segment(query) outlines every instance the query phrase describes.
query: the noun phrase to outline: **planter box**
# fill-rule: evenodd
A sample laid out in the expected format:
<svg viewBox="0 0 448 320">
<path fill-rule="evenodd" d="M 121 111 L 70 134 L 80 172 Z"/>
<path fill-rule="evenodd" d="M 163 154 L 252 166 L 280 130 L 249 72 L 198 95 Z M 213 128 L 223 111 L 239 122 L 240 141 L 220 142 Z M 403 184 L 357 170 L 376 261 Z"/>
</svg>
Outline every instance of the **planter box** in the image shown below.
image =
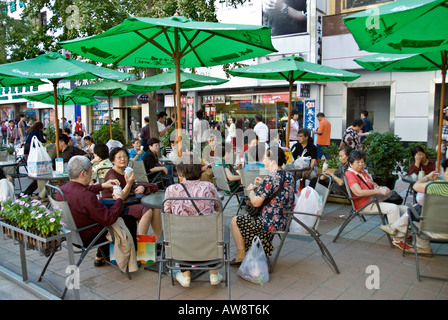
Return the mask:
<svg viewBox="0 0 448 320">
<path fill-rule="evenodd" d="M 61 238 L 59 234 L 54 234 L 46 236 L 41 234 L 38 230 L 30 229 L 25 230 L 18 227 L 16 223 L 10 221 L 4 220 L 0 220 L 0 224 L 4 237 L 7 238 L 13 239 L 16 244 L 23 243 L 28 250 L 37 250 L 43 255 L 47 257 L 55 250 L 59 250 L 61 245 Z"/>
</svg>

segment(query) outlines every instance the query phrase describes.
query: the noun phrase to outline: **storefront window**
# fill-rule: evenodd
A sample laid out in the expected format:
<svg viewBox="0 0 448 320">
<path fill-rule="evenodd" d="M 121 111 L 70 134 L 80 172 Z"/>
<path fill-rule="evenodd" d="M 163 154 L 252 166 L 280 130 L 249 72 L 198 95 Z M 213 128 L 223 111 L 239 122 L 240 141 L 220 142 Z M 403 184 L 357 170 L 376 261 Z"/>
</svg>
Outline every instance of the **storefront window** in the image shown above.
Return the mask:
<svg viewBox="0 0 448 320">
<path fill-rule="evenodd" d="M 343 0 L 342 3 L 342 12 L 347 11 L 358 10 L 368 6 L 382 4 L 393 1 L 391 0 Z"/>
</svg>

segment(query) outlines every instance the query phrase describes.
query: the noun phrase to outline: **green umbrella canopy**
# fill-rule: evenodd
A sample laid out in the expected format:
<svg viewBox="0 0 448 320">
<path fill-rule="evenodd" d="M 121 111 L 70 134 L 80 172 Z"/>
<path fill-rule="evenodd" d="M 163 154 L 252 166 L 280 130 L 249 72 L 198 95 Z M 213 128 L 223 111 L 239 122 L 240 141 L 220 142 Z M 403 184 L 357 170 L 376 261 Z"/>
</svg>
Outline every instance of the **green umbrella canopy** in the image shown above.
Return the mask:
<svg viewBox="0 0 448 320">
<path fill-rule="evenodd" d="M 437 51 L 438 52 L 428 52 L 421 54 L 376 54 L 354 59 L 354 61 L 364 68 L 370 70 L 378 71 L 403 72 L 418 72 L 442 70 L 443 61 L 441 52 Z M 446 57 L 445 62 L 446 64 Z"/>
<path fill-rule="evenodd" d="M 257 26 L 194 21 L 181 16 L 175 16 L 166 18 L 146 18 L 132 17 L 127 19 L 121 24 L 98 35 L 69 41 L 61 42 L 61 46 L 71 51 L 93 60 L 109 63 L 140 67 L 165 68 L 176 68 L 176 115 L 177 127 L 181 129 L 180 90 L 180 67 L 191 68 L 203 66 L 213 66 L 245 60 L 265 55 L 276 51 L 272 44 L 270 28 L 266 26 Z M 179 141 L 181 141 L 181 130 L 177 130 Z M 183 153 L 180 147 L 179 154 Z"/>
<path fill-rule="evenodd" d="M 5 75 L 0 75 L 0 87 L 25 87 L 46 84 L 46 83 L 40 80 L 34 79 L 21 78 L 13 77 Z"/>
<path fill-rule="evenodd" d="M 289 93 L 288 116 L 289 119 L 291 118 L 292 102 L 292 96 L 293 84 L 295 81 L 308 82 L 319 82 L 342 81 L 352 81 L 360 77 L 360 75 L 350 72 L 318 64 L 308 62 L 300 57 L 290 56 L 279 60 L 261 64 L 229 70 L 229 73 L 236 76 L 260 79 L 281 80 L 286 80 L 289 84 Z M 288 121 L 287 127 L 286 144 L 287 148 L 289 145 L 290 122 Z"/>
<path fill-rule="evenodd" d="M 57 95 L 57 86 L 60 80 L 77 80 L 102 78 L 120 80 L 131 78 L 135 76 L 101 67 L 69 58 L 56 52 L 51 52 L 32 59 L 0 65 L 0 76 L 7 75 L 7 76 L 20 77 L 32 79 L 48 79 L 53 83 L 55 115 L 58 120 Z M 55 125 L 57 142 L 59 138 L 59 121 L 56 121 Z M 59 147 L 56 142 L 56 155 L 59 157 Z"/>
<path fill-rule="evenodd" d="M 103 78 L 117 80 L 122 80 L 134 77 L 133 75 L 128 74 L 69 58 L 56 52 L 51 52 L 37 57 L 33 59 L 10 63 L 0 65 L 0 75 L 6 75 L 16 77 L 20 77 L 32 79 L 44 79 L 55 80 L 53 79 L 74 80 L 90 79 Z"/>
<path fill-rule="evenodd" d="M 111 97 L 120 97 L 138 94 L 141 94 L 148 91 L 137 88 L 135 88 L 130 84 L 121 83 L 116 81 L 108 80 L 103 80 L 103 81 L 92 83 L 88 85 L 80 86 L 73 89 L 72 94 L 78 96 L 89 97 L 100 96 L 108 98 L 109 112 L 110 139 L 113 139 L 112 128 L 112 118 Z"/>
<path fill-rule="evenodd" d="M 352 81 L 360 77 L 360 75 L 350 72 L 318 64 L 308 62 L 300 57 L 290 56 L 278 60 L 261 64 L 229 70 L 229 73 L 236 76 L 260 79 L 283 80 L 290 82 L 300 81 L 305 82 L 319 82 L 342 81 Z"/>
<path fill-rule="evenodd" d="M 443 116 L 443 111 L 445 104 L 446 75 L 448 67 L 448 51 L 442 50 L 443 51 L 438 50 L 434 51 L 417 54 L 375 54 L 355 59 L 353 60 L 363 67 L 369 70 L 396 72 L 419 72 L 440 70 L 442 73 L 442 79 L 439 118 L 439 125 L 438 144 L 437 163 L 440 164 L 442 156 L 441 152 Z"/>
<path fill-rule="evenodd" d="M 176 81 L 176 77 L 175 70 L 171 69 L 161 74 L 157 75 L 133 82 L 132 81 L 132 86 L 136 88 L 140 88 L 143 90 L 151 91 L 161 89 L 171 89 L 175 92 Z M 181 88 L 187 89 L 188 88 L 194 88 L 206 86 L 211 85 L 219 85 L 228 82 L 229 80 L 195 74 L 190 73 L 182 71 L 181 70 L 180 75 Z"/>
<path fill-rule="evenodd" d="M 420 53 L 425 51 L 444 50 L 448 49 L 448 0 L 398 0 L 348 16 L 342 19 L 354 37 L 361 50 L 365 50 L 370 52 L 393 53 Z"/>
<path fill-rule="evenodd" d="M 160 19 L 156 18 L 132 17 L 127 19 L 121 24 L 98 35 L 89 37 L 61 42 L 61 46 L 71 51 L 93 60 L 101 62 L 141 67 L 170 68 L 175 67 L 175 55 L 180 55 L 180 65 L 188 68 L 219 65 L 248 59 L 261 56 L 276 51 L 271 44 L 270 27 L 194 21 L 181 16 L 174 16 Z"/>
<path fill-rule="evenodd" d="M 98 101 L 91 97 L 76 96 L 70 95 L 72 94 L 72 90 L 64 88 L 60 88 L 57 92 L 57 97 L 58 105 L 63 105 L 61 106 L 74 104 L 83 105 L 90 105 L 98 103 Z M 43 92 L 28 94 L 24 94 L 20 96 L 25 99 L 30 101 L 39 102 L 46 104 L 54 105 L 54 100 L 53 91 L 46 91 L 48 92 Z"/>
</svg>

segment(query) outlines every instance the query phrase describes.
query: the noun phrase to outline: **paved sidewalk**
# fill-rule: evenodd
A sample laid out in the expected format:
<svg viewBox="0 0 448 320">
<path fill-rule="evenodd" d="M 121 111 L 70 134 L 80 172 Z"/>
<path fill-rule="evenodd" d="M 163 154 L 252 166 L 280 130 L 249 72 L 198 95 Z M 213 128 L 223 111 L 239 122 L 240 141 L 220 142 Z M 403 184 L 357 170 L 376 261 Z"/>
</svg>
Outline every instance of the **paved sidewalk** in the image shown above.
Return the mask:
<svg viewBox="0 0 448 320">
<path fill-rule="evenodd" d="M 231 290 L 232 300 L 383 300 L 448 300 L 448 282 L 427 279 L 417 282 L 414 255 L 403 257 L 398 249 L 389 247 L 386 236 L 378 227 L 380 220 L 375 216 L 367 217 L 367 222 L 362 222 L 357 219 L 351 222 L 336 243 L 331 242 L 340 225 L 348 215 L 349 206 L 336 203 L 327 203 L 319 229 L 322 234 L 322 239 L 335 259 L 341 273 L 337 275 L 322 256 L 316 243 L 305 237 L 292 237 L 288 238 L 275 269 L 268 284 L 260 286 L 248 282 L 238 277 L 236 268 L 231 268 Z M 126 276 L 109 266 L 98 268 L 93 267 L 94 252 L 83 261 L 80 269 L 81 287 L 80 294 L 82 300 L 157 300 L 157 289 L 158 273 L 142 268 L 133 274 L 129 281 Z M 210 286 L 207 274 L 192 282 L 191 288 L 183 288 L 177 282 L 172 286 L 170 276 L 163 276 L 161 299 L 166 300 L 227 300 L 227 290 L 224 284 Z M 10 241 L 0 238 L 0 265 L 20 274 L 19 248 Z M 0 274 L 0 299 L 18 300 L 25 299 L 40 299 L 15 283 L 7 280 Z M 64 249 L 55 256 L 47 272 L 49 277 L 59 289 L 65 284 L 67 262 Z M 35 282 L 46 259 L 34 251 L 27 251 L 27 258 L 29 277 L 33 284 L 48 290 L 49 286 Z M 448 278 L 448 257 L 421 258 L 421 267 Z M 366 269 L 372 266 L 379 271 L 379 289 L 368 289 L 365 283 L 371 283 L 371 273 Z M 225 219 L 229 222 L 236 212 L 236 201 L 232 201 L 225 212 Z M 399 180 L 396 189 L 402 195 L 406 193 L 407 185 Z M 232 239 L 231 239 L 231 256 L 237 255 Z M 65 299 L 74 299 L 73 292 L 69 291 Z M 439 246 L 434 246 L 433 250 L 438 250 Z"/>
</svg>

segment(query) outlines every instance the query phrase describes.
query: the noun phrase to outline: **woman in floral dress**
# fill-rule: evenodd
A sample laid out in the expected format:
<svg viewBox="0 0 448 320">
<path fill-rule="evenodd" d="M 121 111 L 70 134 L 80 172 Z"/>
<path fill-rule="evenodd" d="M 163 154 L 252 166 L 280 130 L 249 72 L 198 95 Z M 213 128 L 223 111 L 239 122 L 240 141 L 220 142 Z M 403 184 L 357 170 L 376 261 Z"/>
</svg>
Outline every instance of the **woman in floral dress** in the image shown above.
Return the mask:
<svg viewBox="0 0 448 320">
<path fill-rule="evenodd" d="M 263 245 L 266 255 L 270 256 L 274 249 L 272 243 L 273 236 L 271 232 L 278 231 L 285 231 L 287 220 L 289 216 L 285 211 L 292 211 L 294 204 L 294 176 L 289 172 L 282 170 L 282 165 L 286 163 L 286 156 L 282 149 L 277 146 L 267 149 L 264 161 L 265 168 L 272 173 L 263 178 L 255 178 L 255 184 L 261 183 L 256 192 L 257 187 L 251 184 L 246 188 L 251 191 L 249 197 L 253 206 L 260 207 L 266 199 L 271 199 L 263 208 L 260 216 L 256 218 L 247 215 L 233 217 L 231 224 L 232 232 L 236 246 L 238 255 L 231 263 L 233 265 L 240 265 L 246 255 L 246 251 L 250 248 L 252 241 L 255 236 L 259 237 Z M 273 194 L 279 190 L 276 196 L 272 198 Z"/>
</svg>

